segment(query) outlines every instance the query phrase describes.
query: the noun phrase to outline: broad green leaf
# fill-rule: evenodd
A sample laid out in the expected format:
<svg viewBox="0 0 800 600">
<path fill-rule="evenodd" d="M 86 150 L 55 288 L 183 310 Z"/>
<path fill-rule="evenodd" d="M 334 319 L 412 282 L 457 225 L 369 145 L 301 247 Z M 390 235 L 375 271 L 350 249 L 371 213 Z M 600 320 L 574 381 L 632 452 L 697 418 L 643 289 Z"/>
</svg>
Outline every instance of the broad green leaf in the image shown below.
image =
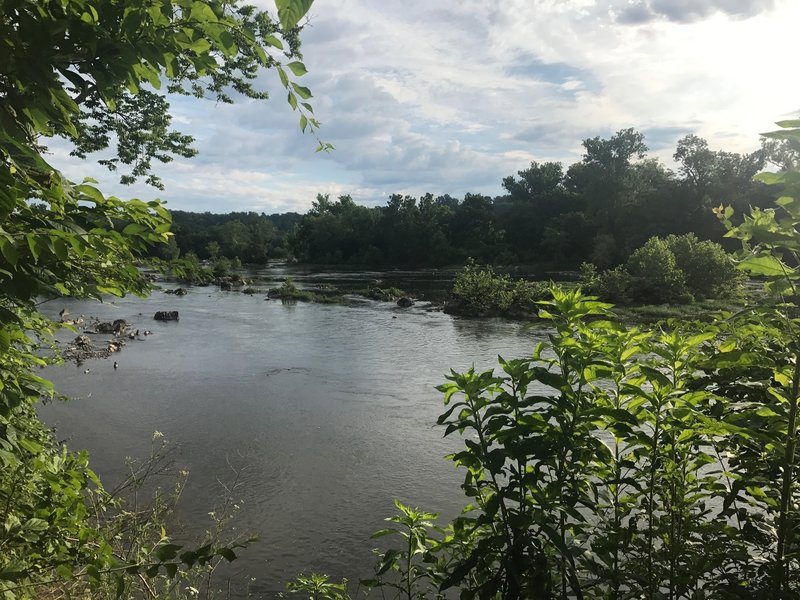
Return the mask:
<svg viewBox="0 0 800 600">
<path fill-rule="evenodd" d="M 281 27 L 286 31 L 296 27 L 300 20 L 308 11 L 313 3 L 313 0 L 276 0 L 276 5 L 278 12 Z"/>
<path fill-rule="evenodd" d="M 306 100 L 312 97 L 311 91 L 307 87 L 301 86 L 295 82 L 291 82 L 292 87 L 299 97 L 300 96 L 302 99 Z"/>
<path fill-rule="evenodd" d="M 35 234 L 31 233 L 26 235 L 26 239 L 30 252 L 33 257 L 34 261 L 38 261 L 40 255 L 38 243 L 38 240 Z"/>
<path fill-rule="evenodd" d="M 3 256 L 6 260 L 11 266 L 16 266 L 18 259 L 18 252 L 13 240 L 8 239 L 4 238 L 0 238 L 0 250 Z"/>
<path fill-rule="evenodd" d="M 787 273 L 792 273 L 794 270 L 783 263 L 773 255 L 760 255 L 756 256 L 749 256 L 738 262 L 737 266 L 741 269 L 746 270 L 755 275 L 777 276 L 781 276 Z"/>
<path fill-rule="evenodd" d="M 292 72 L 296 76 L 301 76 L 307 73 L 306 67 L 302 62 L 298 61 L 294 61 L 289 63 L 286 65 Z"/>
<path fill-rule="evenodd" d="M 96 188 L 90 185 L 83 184 L 74 186 L 73 190 L 85 196 L 99 204 L 102 204 L 105 200 L 103 194 Z"/>
<path fill-rule="evenodd" d="M 178 551 L 183 547 L 175 544 L 165 544 L 156 548 L 155 554 L 156 558 L 161 562 L 169 561 L 176 558 Z"/>
<path fill-rule="evenodd" d="M 223 557 L 229 562 L 236 560 L 237 556 L 233 550 L 229 548 L 222 548 L 217 550 L 217 554 Z"/>
<path fill-rule="evenodd" d="M 282 67 L 278 66 L 277 69 L 279 76 L 280 79 L 283 86 L 288 89 L 289 84 L 289 80 L 287 75 L 285 71 L 284 71 Z"/>
<path fill-rule="evenodd" d="M 264 41 L 268 44 L 278 49 L 283 50 L 283 44 L 277 37 L 270 35 L 264 36 Z"/>
</svg>

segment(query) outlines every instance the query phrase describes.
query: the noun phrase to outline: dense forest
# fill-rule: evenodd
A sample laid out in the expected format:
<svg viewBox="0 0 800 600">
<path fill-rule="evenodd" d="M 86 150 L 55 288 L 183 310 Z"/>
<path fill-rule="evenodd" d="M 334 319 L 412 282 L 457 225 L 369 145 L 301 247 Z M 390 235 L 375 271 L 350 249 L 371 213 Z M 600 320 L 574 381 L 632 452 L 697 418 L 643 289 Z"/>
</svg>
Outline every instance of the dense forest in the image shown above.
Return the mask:
<svg viewBox="0 0 800 600">
<path fill-rule="evenodd" d="M 379 266 L 430 267 L 462 263 L 470 256 L 483 263 L 540 265 L 549 268 L 575 268 L 588 261 L 603 269 L 619 264 L 651 237 L 694 233 L 699 239 L 723 242 L 724 231 L 711 210 L 721 204 L 730 205 L 739 215 L 751 207 L 766 207 L 774 201 L 774 192 L 752 178 L 769 163 L 787 169 L 795 164 L 797 158 L 785 145 L 766 139 L 755 153 L 743 154 L 710 149 L 706 140 L 691 134 L 679 140 L 673 156 L 678 168 L 675 172 L 654 158 L 648 158 L 644 135 L 632 129 L 624 129 L 607 139 L 597 137 L 584 140 L 584 158 L 566 168 L 558 162 L 532 163 L 529 168 L 502 179 L 505 194 L 494 198 L 469 192 L 460 200 L 449 195 L 413 197 L 394 193 L 385 206 L 369 207 L 357 204 L 348 194 L 335 199 L 319 194 L 306 215 L 241 213 L 218 215 L 173 211 L 174 244 L 158 250 L 165 259 L 193 253 L 202 259 L 237 258 L 246 263 L 262 263 L 271 258 L 293 257 L 307 263 Z"/>
</svg>

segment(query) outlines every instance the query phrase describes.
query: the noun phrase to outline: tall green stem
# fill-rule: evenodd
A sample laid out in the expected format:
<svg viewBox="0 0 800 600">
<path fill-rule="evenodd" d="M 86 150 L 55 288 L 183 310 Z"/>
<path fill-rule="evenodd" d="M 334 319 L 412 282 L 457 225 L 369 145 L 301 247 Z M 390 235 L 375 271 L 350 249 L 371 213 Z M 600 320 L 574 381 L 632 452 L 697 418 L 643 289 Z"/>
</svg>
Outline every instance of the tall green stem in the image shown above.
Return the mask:
<svg viewBox="0 0 800 600">
<path fill-rule="evenodd" d="M 791 503 L 792 487 L 794 476 L 797 439 L 798 390 L 800 386 L 800 358 L 795 354 L 795 360 L 788 417 L 787 440 L 784 457 L 784 465 L 781 489 L 780 506 L 774 582 L 774 597 L 779 598 L 783 593 L 788 577 L 786 558 L 786 548 L 790 533 L 789 508 Z"/>
</svg>

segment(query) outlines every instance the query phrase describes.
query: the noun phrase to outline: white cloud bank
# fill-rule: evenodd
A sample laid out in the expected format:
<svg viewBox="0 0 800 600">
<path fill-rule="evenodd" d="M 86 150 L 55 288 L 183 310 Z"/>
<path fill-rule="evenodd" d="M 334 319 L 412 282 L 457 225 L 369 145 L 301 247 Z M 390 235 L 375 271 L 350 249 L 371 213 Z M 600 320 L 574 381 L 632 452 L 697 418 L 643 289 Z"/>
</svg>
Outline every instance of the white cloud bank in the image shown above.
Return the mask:
<svg viewBox="0 0 800 600">
<path fill-rule="evenodd" d="M 305 81 L 315 94 L 315 112 L 323 123 L 321 137 L 337 147 L 330 155 L 316 154 L 314 140 L 299 133 L 296 119 L 270 73 L 262 78 L 275 95 L 269 103 L 246 102 L 232 106 L 181 98 L 173 103 L 176 126 L 196 137 L 200 156 L 157 168 L 167 187 L 161 194 L 142 185 L 124 188 L 98 166 L 69 159 L 63 147 L 54 142 L 54 159 L 71 177 L 95 176 L 107 191 L 123 196 L 162 197 L 174 208 L 220 212 L 254 210 L 261 212 L 306 211 L 317 193 L 349 193 L 364 203 L 383 203 L 390 193 L 501 193 L 500 180 L 536 160 L 578 160 L 581 139 L 633 126 L 644 132 L 655 154 L 668 161 L 676 140 L 687 133 L 698 133 L 719 149 L 745 152 L 757 146 L 759 132 L 770 129 L 773 121 L 800 110 L 800 82 L 792 74 L 795 24 L 800 22 L 800 4 L 791 0 L 617 0 L 515 0 L 499 3 L 471 0 L 382 0 L 316 0 L 304 36 L 304 61 L 310 72 Z"/>
</svg>

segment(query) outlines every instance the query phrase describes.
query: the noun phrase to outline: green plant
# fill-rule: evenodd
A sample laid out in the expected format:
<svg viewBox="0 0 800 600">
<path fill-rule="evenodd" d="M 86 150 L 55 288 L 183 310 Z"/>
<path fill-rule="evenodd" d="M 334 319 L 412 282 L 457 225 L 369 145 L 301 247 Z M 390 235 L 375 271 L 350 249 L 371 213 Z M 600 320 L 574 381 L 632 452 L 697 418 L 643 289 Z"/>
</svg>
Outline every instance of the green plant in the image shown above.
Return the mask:
<svg viewBox="0 0 800 600">
<path fill-rule="evenodd" d="M 292 278 L 287 278 L 281 285 L 278 289 L 280 296 L 289 298 L 291 297 L 295 297 L 301 292 L 297 286 L 294 282 Z"/>
<path fill-rule="evenodd" d="M 521 279 L 515 281 L 508 275 L 496 275 L 490 266 L 481 267 L 473 259 L 469 259 L 464 267 L 455 277 L 450 295 L 451 300 L 446 307 L 447 312 L 477 316 L 482 316 L 498 314 L 523 316 L 531 316 L 535 310 L 536 301 L 547 296 L 549 287 L 542 282 L 527 282 Z"/>
<path fill-rule="evenodd" d="M 679 235 L 671 235 L 664 239 L 653 237 L 632 253 L 625 264 L 599 273 L 594 265 L 587 263 L 581 264 L 581 284 L 588 293 L 597 293 L 605 300 L 619 304 L 642 303 L 689 303 L 697 300 L 731 297 L 741 290 L 744 275 L 737 270 L 731 258 L 720 245 L 707 240 L 701 241 L 693 234 Z"/>
<path fill-rule="evenodd" d="M 347 594 L 346 579 L 339 583 L 333 583 L 327 575 L 313 573 L 309 575 L 299 575 L 294 581 L 287 583 L 287 588 L 290 593 L 307 595 L 308 600 L 350 600 L 350 596 Z"/>
<path fill-rule="evenodd" d="M 731 258 L 718 243 L 707 240 L 701 241 L 692 233 L 678 236 L 674 235 L 667 236 L 665 240 L 667 246 L 674 254 L 677 267 L 684 273 L 687 289 L 698 299 L 726 297 L 736 293 L 740 289 L 744 279 L 744 274 L 737 270 Z"/>
<path fill-rule="evenodd" d="M 617 304 L 625 305 L 631 303 L 631 299 L 635 292 L 634 288 L 636 281 L 633 277 L 623 265 L 618 265 L 617 267 L 604 271 L 597 276 L 597 280 L 594 289 L 590 287 L 586 290 L 590 293 L 596 293 L 605 300 Z"/>
<path fill-rule="evenodd" d="M 232 265 L 230 260 L 225 257 L 218 257 L 214 262 L 212 268 L 212 272 L 215 277 L 228 277 L 231 273 Z"/>
<path fill-rule="evenodd" d="M 691 295 L 686 284 L 686 275 L 679 267 L 675 256 L 667 242 L 654 236 L 631 254 L 626 263 L 626 269 L 632 277 L 631 294 L 636 301 L 651 303 L 663 303 L 691 301 Z"/>
<path fill-rule="evenodd" d="M 361 582 L 369 588 L 376 587 L 397 589 L 398 597 L 410 600 L 414 598 L 426 598 L 431 591 L 435 592 L 435 587 L 431 590 L 431 584 L 437 581 L 432 569 L 421 564 L 436 546 L 436 542 L 429 537 L 430 532 L 436 530 L 432 522 L 439 516 L 406 506 L 395 499 L 395 505 L 400 514 L 385 519 L 394 526 L 376 531 L 371 537 L 378 538 L 386 536 L 400 537 L 403 543 L 400 548 L 388 550 L 380 554 L 376 570 L 376 579 Z M 397 579 L 389 581 L 385 578 L 387 572 L 397 572 Z"/>
</svg>

